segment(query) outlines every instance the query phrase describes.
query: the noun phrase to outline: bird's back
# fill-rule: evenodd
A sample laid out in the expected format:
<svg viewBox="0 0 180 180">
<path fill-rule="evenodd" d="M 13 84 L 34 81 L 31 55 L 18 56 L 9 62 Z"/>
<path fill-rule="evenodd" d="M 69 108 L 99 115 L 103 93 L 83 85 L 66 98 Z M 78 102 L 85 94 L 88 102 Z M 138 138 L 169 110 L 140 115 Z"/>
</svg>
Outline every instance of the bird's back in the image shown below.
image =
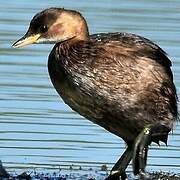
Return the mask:
<svg viewBox="0 0 180 180">
<path fill-rule="evenodd" d="M 121 137 L 126 141 L 132 141 L 138 133 L 142 130 L 145 125 L 151 124 L 162 123 L 171 126 L 177 115 L 177 102 L 175 86 L 174 87 L 172 73 L 170 68 L 171 62 L 168 58 L 163 50 L 147 39 L 136 35 L 125 33 L 115 33 L 103 34 L 99 34 L 91 35 L 89 41 L 71 42 L 57 43 L 49 56 L 49 72 L 54 86 L 65 102 L 82 115 L 113 133 Z"/>
</svg>

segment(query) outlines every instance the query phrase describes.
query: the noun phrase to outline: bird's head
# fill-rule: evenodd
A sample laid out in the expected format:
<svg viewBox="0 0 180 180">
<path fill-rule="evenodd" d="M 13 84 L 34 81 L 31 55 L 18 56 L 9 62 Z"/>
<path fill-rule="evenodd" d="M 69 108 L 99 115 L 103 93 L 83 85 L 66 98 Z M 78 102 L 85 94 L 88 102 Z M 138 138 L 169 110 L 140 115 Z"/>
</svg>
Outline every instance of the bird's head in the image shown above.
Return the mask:
<svg viewBox="0 0 180 180">
<path fill-rule="evenodd" d="M 31 21 L 30 24 L 29 28 L 25 35 L 13 44 L 13 47 L 17 47 L 17 48 L 25 46 L 30 44 L 37 43 L 55 43 L 68 40 L 71 39 L 83 40 L 87 40 L 89 35 L 87 25 L 85 20 L 78 11 L 68 10 L 60 8 L 49 8 L 35 15 Z"/>
</svg>

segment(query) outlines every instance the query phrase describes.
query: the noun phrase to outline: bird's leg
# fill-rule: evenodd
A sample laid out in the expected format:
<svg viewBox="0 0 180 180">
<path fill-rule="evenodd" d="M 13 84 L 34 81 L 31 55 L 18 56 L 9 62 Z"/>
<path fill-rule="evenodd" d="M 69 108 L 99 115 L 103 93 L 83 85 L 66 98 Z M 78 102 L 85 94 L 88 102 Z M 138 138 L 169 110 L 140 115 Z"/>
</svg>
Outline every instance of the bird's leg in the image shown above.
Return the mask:
<svg viewBox="0 0 180 180">
<path fill-rule="evenodd" d="M 112 169 L 110 174 L 106 180 L 124 180 L 128 177 L 127 176 L 125 172 L 126 169 L 128 165 L 132 158 L 133 151 L 132 150 L 132 146 L 129 145 L 123 154 L 120 158 L 116 163 Z"/>
<path fill-rule="evenodd" d="M 140 174 L 140 177 L 141 175 L 142 179 L 146 179 L 145 169 L 146 165 L 147 159 L 148 146 L 150 145 L 152 141 L 157 143 L 158 145 L 159 143 L 159 141 L 163 141 L 166 145 L 167 144 L 167 140 L 168 134 L 169 133 L 171 129 L 168 126 L 160 124 L 157 124 L 153 126 L 151 125 L 145 128 L 144 129 L 138 136 L 136 140 L 134 145 L 133 156 L 133 163 L 132 161 L 133 167 L 133 171 L 135 175 Z"/>
<path fill-rule="evenodd" d="M 133 156 L 133 161 L 132 163 L 133 167 L 133 171 L 135 175 L 139 174 L 143 174 L 145 173 L 145 169 L 146 165 L 147 157 L 148 146 L 151 142 L 150 132 L 150 128 L 148 127 L 144 129 L 138 136 L 135 142 Z"/>
</svg>

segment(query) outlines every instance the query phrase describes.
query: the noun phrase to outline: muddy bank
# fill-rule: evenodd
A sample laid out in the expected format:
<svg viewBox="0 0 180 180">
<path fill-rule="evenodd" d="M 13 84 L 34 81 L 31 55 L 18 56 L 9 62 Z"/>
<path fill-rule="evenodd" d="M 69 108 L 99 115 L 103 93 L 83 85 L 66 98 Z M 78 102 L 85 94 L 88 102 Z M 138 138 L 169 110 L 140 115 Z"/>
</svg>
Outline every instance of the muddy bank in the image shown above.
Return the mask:
<svg viewBox="0 0 180 180">
<path fill-rule="evenodd" d="M 38 172 L 35 170 L 31 172 L 23 172 L 19 174 L 13 173 L 9 173 L 3 166 L 1 162 L 0 163 L 0 180 L 20 180 L 24 179 L 26 180 L 30 179 L 35 180 L 80 180 L 103 180 L 108 176 L 109 172 L 106 165 L 104 165 L 98 170 L 90 169 L 86 169 L 86 170 L 81 167 L 74 169 L 73 166 L 70 166 L 69 169 L 65 170 L 66 169 L 59 169 L 59 171 L 57 172 L 50 172 L 52 173 L 44 172 Z M 180 180 L 180 174 L 176 174 L 164 172 L 150 172 L 149 175 L 149 180 Z M 128 180 L 135 180 L 139 179 L 138 177 L 134 177 L 130 171 L 128 175 Z"/>
</svg>

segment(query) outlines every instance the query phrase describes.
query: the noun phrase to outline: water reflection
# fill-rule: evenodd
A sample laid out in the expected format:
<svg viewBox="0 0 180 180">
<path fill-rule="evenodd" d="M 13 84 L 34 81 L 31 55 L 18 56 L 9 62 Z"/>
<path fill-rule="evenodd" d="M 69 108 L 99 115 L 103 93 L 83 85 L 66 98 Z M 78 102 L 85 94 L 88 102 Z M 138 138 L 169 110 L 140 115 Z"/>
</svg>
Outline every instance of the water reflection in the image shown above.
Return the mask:
<svg viewBox="0 0 180 180">
<path fill-rule="evenodd" d="M 4 2 L 0 4 L 0 72 L 0 128 L 0 158 L 9 170 L 19 170 L 23 168 L 27 169 L 35 167 L 50 169 L 55 169 L 60 167 L 66 167 L 72 164 L 79 166 L 90 167 L 98 167 L 102 164 L 106 163 L 110 167 L 118 158 L 124 149 L 124 142 L 120 139 L 81 117 L 64 104 L 55 91 L 51 84 L 46 67 L 48 53 L 52 47 L 51 45 L 34 46 L 30 46 L 23 49 L 13 49 L 9 46 L 16 40 L 23 35 L 28 26 L 30 20 L 35 13 L 45 8 L 60 5 L 58 6 L 75 9 L 81 11 L 88 21 L 91 33 L 100 32 L 126 31 L 139 34 L 148 37 L 162 46 L 170 55 L 173 62 L 173 70 L 178 93 L 180 92 L 180 64 L 178 60 L 180 56 L 179 46 L 180 42 L 180 35 L 179 31 L 180 27 L 179 20 L 180 16 L 178 7 L 180 5 L 178 0 L 169 1 L 165 0 L 161 1 L 148 1 L 143 0 L 136 2 L 130 0 L 122 2 L 116 1 L 94 1 L 89 2 L 83 1 L 59 1 L 39 2 L 32 0 L 30 1 L 22 1 Z M 169 138 L 169 147 L 152 145 L 149 155 L 148 164 L 148 170 L 164 170 L 176 172 L 180 172 L 180 128 L 178 124 L 173 133 Z"/>
</svg>

